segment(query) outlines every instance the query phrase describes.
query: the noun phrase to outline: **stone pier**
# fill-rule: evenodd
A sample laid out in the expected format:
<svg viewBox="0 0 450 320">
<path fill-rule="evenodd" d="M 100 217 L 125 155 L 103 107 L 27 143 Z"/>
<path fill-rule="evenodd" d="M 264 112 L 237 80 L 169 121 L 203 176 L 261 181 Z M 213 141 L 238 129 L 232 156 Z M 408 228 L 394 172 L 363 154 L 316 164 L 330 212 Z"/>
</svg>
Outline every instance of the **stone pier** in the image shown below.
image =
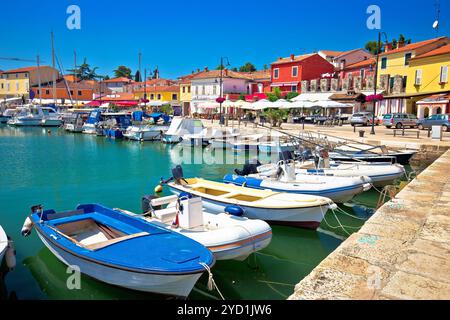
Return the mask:
<svg viewBox="0 0 450 320">
<path fill-rule="evenodd" d="M 288 298 L 292 300 L 301 299 L 450 299 L 450 150 L 448 150 L 410 183 L 393 199 L 382 206 L 364 225 L 359 231 L 348 238 L 295 287 L 295 292 Z"/>
</svg>

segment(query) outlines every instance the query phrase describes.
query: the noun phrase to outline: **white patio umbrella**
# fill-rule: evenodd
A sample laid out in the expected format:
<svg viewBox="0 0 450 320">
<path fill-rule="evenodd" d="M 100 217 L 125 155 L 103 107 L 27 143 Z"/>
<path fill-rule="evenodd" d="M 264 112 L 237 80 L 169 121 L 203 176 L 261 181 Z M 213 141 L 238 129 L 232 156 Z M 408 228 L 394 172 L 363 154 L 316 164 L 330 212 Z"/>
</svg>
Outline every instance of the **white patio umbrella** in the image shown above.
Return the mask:
<svg viewBox="0 0 450 320">
<path fill-rule="evenodd" d="M 294 101 L 281 107 L 283 109 L 304 108 L 312 108 L 314 104 L 313 102 L 305 101 Z"/>
<path fill-rule="evenodd" d="M 273 102 L 271 107 L 274 108 L 279 108 L 286 109 L 291 108 L 288 106 L 292 103 L 291 102 L 284 99 L 280 99 L 274 102 Z"/>
<path fill-rule="evenodd" d="M 331 100 L 321 100 L 323 101 L 319 101 L 312 103 L 312 106 L 316 106 L 324 108 L 340 108 L 353 106 L 350 104 L 346 104 Z"/>
</svg>

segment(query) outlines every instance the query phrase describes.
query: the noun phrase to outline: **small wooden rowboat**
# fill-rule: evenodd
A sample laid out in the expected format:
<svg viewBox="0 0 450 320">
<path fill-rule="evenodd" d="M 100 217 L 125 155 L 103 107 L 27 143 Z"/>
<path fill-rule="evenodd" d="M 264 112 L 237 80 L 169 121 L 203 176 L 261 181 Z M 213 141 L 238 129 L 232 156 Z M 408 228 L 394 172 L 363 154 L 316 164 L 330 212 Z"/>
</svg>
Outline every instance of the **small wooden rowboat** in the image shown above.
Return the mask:
<svg viewBox="0 0 450 320">
<path fill-rule="evenodd" d="M 25 222 L 22 234 L 28 235 L 34 225 L 39 237 L 51 252 L 61 261 L 67 265 L 77 265 L 81 272 L 103 282 L 135 290 L 186 297 L 205 270 L 205 266 L 212 267 L 215 261 L 211 252 L 199 243 L 180 234 L 166 229 L 149 222 L 97 204 L 78 205 L 77 210 L 57 213 L 53 210 L 42 210 L 42 206 L 33 206 L 31 215 Z"/>
<path fill-rule="evenodd" d="M 252 219 L 261 219 L 276 224 L 290 225 L 312 229 L 317 229 L 327 210 L 335 205 L 330 199 L 318 196 L 314 196 L 297 194 L 292 194 L 276 192 L 266 189 L 259 190 L 196 178 L 189 179 L 178 179 L 177 182 L 169 182 L 167 183 L 173 193 L 178 194 L 185 192 L 202 198 L 204 208 L 214 213 L 221 213 L 225 211 L 225 208 L 231 205 L 239 207 L 243 211 L 243 215 Z"/>
</svg>

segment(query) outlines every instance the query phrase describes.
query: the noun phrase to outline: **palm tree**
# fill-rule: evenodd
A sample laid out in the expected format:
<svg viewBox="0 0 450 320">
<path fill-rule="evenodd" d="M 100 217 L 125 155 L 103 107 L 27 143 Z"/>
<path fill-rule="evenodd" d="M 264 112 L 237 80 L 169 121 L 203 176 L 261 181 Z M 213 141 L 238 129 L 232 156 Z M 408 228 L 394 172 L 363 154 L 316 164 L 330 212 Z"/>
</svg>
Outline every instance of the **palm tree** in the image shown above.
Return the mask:
<svg viewBox="0 0 450 320">
<path fill-rule="evenodd" d="M 68 71 L 74 74 L 75 77 L 80 79 L 81 80 L 93 80 L 100 79 L 104 78 L 104 76 L 98 75 L 95 71 L 99 68 L 97 67 L 93 67 L 93 68 L 87 63 L 87 59 L 85 57 L 84 60 L 82 64 L 77 67 L 79 68 L 73 69 L 69 69 Z"/>
</svg>

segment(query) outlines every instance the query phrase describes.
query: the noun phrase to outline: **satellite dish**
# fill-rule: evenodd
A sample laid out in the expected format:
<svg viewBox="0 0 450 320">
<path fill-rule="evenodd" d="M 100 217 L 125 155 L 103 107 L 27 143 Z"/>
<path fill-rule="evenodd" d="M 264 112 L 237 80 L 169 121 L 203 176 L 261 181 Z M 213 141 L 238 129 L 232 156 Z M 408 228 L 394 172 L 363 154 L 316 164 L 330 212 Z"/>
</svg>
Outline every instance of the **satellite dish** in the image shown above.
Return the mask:
<svg viewBox="0 0 450 320">
<path fill-rule="evenodd" d="M 437 29 L 439 25 L 439 21 L 437 19 L 433 24 L 433 28 L 436 29 Z"/>
</svg>

